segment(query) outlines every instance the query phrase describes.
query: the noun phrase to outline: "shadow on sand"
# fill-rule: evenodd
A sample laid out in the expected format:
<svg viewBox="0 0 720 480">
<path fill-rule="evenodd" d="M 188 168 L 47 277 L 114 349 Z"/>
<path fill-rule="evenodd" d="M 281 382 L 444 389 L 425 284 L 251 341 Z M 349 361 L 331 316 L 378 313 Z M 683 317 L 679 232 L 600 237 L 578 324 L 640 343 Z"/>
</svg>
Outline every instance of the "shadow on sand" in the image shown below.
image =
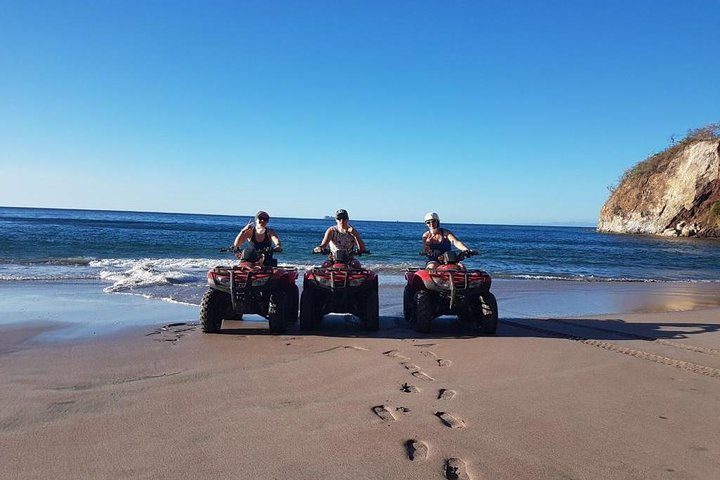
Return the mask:
<svg viewBox="0 0 720 480">
<path fill-rule="evenodd" d="M 332 314 L 326 316 L 316 329 L 309 331 L 300 330 L 297 324 L 289 325 L 285 335 L 317 336 L 351 338 L 383 338 L 396 339 L 500 337 L 519 338 L 535 337 L 540 338 L 564 338 L 571 337 L 606 341 L 636 339 L 653 341 L 658 339 L 673 340 L 687 339 L 699 334 L 720 331 L 720 324 L 704 323 L 693 323 L 629 322 L 622 319 L 567 319 L 501 318 L 496 336 L 488 336 L 477 333 L 472 326 L 462 323 L 452 316 L 438 318 L 433 321 L 431 333 L 418 333 L 400 316 L 380 316 L 380 330 L 374 332 L 364 330 L 358 318 L 348 314 Z M 269 335 L 267 322 L 260 320 L 249 321 L 225 321 L 219 334 L 230 335 Z"/>
</svg>

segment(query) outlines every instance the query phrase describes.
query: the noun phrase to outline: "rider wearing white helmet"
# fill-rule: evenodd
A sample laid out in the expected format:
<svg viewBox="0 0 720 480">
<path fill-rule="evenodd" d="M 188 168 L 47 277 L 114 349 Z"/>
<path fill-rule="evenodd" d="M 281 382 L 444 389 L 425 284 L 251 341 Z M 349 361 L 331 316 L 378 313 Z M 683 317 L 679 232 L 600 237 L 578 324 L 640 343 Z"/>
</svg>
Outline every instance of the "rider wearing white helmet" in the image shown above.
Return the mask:
<svg viewBox="0 0 720 480">
<path fill-rule="evenodd" d="M 423 245 L 423 251 L 428 257 L 426 268 L 433 269 L 438 266 L 440 257 L 446 252 L 451 251 L 451 244 L 462 251 L 468 250 L 466 246 L 450 231 L 440 227 L 440 219 L 438 214 L 434 212 L 429 212 L 424 216 L 424 221 L 429 229 L 422 235 Z"/>
</svg>

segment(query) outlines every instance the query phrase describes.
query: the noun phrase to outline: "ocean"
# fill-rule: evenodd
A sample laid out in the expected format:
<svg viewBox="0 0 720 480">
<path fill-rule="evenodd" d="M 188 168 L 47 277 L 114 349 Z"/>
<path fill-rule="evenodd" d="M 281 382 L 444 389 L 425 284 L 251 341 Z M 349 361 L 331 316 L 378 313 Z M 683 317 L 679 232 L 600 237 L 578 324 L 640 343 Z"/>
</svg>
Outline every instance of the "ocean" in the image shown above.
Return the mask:
<svg viewBox="0 0 720 480">
<path fill-rule="evenodd" d="M 96 281 L 107 294 L 129 294 L 197 305 L 206 287 L 206 271 L 215 266 L 233 264 L 234 256 L 218 250 L 230 246 L 240 228 L 252 217 L 242 216 L 0 207 L 0 284 L 40 282 Z M 466 267 L 484 269 L 496 280 L 509 279 L 552 282 L 673 282 L 706 283 L 720 282 L 720 242 L 713 240 L 602 234 L 589 227 L 483 225 L 474 224 L 443 224 L 469 247 L 479 251 L 480 255 L 465 261 Z M 359 230 L 372 254 L 361 258 L 363 265 L 378 271 L 381 285 L 402 285 L 405 268 L 423 265 L 420 237 L 425 230 L 424 223 L 354 220 L 350 222 Z M 310 252 L 319 243 L 326 228 L 335 222 L 331 219 L 271 218 L 269 226 L 277 231 L 283 242 L 284 252 L 276 255 L 280 264 L 303 269 L 320 263 L 323 258 Z"/>
</svg>

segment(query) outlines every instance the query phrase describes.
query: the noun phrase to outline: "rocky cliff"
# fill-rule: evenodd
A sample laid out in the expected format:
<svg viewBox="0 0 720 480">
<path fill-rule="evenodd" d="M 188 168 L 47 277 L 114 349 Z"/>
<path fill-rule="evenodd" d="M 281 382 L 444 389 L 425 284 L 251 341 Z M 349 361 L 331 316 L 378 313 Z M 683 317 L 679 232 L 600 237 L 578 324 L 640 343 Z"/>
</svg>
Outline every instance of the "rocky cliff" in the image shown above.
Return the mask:
<svg viewBox="0 0 720 480">
<path fill-rule="evenodd" d="M 649 158 L 626 172 L 602 209 L 597 228 L 599 232 L 656 234 L 711 237 L 720 237 L 720 139 L 717 134 L 718 126 L 711 126 L 691 133 L 686 139 L 664 151 Z"/>
</svg>

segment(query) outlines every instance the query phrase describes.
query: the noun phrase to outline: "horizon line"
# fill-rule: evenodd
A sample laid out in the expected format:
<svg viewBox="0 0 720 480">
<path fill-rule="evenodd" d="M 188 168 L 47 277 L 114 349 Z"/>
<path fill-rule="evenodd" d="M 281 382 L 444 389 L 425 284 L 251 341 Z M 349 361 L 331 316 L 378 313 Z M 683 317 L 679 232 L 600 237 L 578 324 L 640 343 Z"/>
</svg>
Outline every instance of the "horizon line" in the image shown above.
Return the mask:
<svg viewBox="0 0 720 480">
<path fill-rule="evenodd" d="M 97 208 L 59 207 L 0 205 L 0 208 L 27 209 L 57 210 L 72 211 L 86 211 L 124 213 L 161 214 L 182 215 L 200 215 L 222 217 L 253 217 L 253 214 L 228 214 L 196 212 L 165 211 L 143 210 L 125 210 L 119 209 Z M 444 223 L 460 225 L 513 226 L 517 227 L 528 226 L 541 227 L 539 226 L 558 227 L 574 227 L 597 228 L 597 222 L 592 223 L 585 221 L 557 221 L 545 223 L 479 223 L 457 222 L 450 221 Z M 374 219 L 352 218 L 356 221 L 374 222 L 409 223 L 422 223 L 421 221 L 405 220 L 390 220 Z M 274 216 L 274 218 L 308 220 L 326 220 L 329 215 L 324 216 L 310 217 L 294 217 Z"/>
</svg>

